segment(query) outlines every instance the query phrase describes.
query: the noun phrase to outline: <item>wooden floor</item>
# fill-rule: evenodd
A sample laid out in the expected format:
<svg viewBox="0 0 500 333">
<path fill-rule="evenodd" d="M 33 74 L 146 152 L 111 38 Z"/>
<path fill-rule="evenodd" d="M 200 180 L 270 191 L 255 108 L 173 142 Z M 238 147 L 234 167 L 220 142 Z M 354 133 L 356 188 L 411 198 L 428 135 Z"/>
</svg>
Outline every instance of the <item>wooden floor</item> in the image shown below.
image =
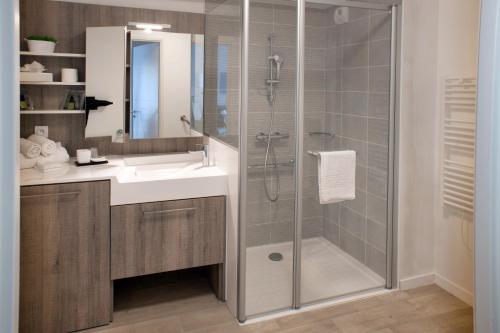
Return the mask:
<svg viewBox="0 0 500 333">
<path fill-rule="evenodd" d="M 85 331 L 83 332 L 118 333 L 201 333 L 216 332 L 221 333 L 244 332 L 309 332 L 313 333 L 332 332 L 354 333 L 371 332 L 383 333 L 402 332 L 435 333 L 445 332 L 450 333 L 473 332 L 473 316 L 471 307 L 454 297 L 435 285 L 419 288 L 414 290 L 397 292 L 364 300 L 297 314 L 256 324 L 241 326 L 234 320 L 224 304 L 217 300 L 210 289 L 206 280 L 199 278 L 170 277 L 160 283 L 148 281 L 134 282 L 132 287 L 128 281 L 115 286 L 115 311 L 113 323 L 107 326 Z"/>
</svg>

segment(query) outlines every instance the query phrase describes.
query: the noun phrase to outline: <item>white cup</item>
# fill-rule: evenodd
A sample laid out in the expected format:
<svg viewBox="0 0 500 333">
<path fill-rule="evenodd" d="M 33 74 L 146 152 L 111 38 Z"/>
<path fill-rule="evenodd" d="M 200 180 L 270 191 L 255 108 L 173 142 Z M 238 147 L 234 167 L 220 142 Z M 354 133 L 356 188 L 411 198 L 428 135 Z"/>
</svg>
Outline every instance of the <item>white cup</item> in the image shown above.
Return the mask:
<svg viewBox="0 0 500 333">
<path fill-rule="evenodd" d="M 86 164 L 91 162 L 91 150 L 89 149 L 81 149 L 77 150 L 77 162 L 80 164 Z"/>
<path fill-rule="evenodd" d="M 78 74 L 77 69 L 71 68 L 62 68 L 61 72 L 62 82 L 73 83 L 78 82 Z"/>
</svg>

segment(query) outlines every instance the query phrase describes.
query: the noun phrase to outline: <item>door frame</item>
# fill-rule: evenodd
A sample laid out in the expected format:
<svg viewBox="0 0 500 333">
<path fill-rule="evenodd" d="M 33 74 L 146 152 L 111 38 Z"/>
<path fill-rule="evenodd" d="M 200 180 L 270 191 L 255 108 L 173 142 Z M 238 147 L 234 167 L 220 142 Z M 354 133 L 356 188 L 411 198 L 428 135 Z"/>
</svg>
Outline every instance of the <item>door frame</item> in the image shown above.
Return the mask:
<svg viewBox="0 0 500 333">
<path fill-rule="evenodd" d="M 20 189 L 19 174 L 19 133 L 20 129 L 19 102 L 19 46 L 20 42 L 19 35 L 19 5 L 18 0 L 1 0 L 0 5 L 0 22 L 2 33 L 0 39 L 2 46 L 0 50 L 0 61 L 2 68 L 0 80 L 0 100 L 2 104 L 0 110 L 1 115 L 0 128 L 2 135 L 0 142 L 2 153 L 2 162 L 0 166 L 0 182 L 2 190 L 0 194 L 0 266 L 2 270 L 0 277 L 0 332 L 13 333 L 18 331 L 19 301 L 19 208 Z"/>
</svg>

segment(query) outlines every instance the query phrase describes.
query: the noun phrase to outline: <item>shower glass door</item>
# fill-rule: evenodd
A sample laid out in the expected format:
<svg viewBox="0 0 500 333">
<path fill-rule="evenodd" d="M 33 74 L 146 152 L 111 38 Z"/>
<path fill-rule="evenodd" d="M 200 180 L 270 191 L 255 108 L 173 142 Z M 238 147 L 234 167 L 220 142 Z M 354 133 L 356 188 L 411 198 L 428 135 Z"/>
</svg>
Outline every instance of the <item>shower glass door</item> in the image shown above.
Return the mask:
<svg viewBox="0 0 500 333">
<path fill-rule="evenodd" d="M 251 316 L 292 307 L 295 187 L 294 175 L 295 155 L 295 111 L 296 35 L 297 27 L 296 23 L 297 7 L 295 2 L 249 0 L 248 96 L 247 143 L 247 161 L 246 238 L 246 286 L 245 315 Z"/>
<path fill-rule="evenodd" d="M 304 104 L 303 166 L 301 266 L 300 291 L 301 304 L 305 304 L 386 286 L 387 256 L 390 112 L 391 34 L 392 19 L 390 10 L 349 7 L 315 3 L 306 1 L 305 27 Z M 355 185 L 355 199 L 320 205 L 318 170 L 319 159 L 316 152 L 356 151 Z"/>
<path fill-rule="evenodd" d="M 393 143 L 394 104 L 396 39 L 394 34 L 396 23 L 391 6 L 361 1 L 330 0 L 284 1 L 242 0 L 243 9 L 240 134 L 240 230 L 238 318 L 242 321 L 258 315 L 299 307 L 303 305 L 391 286 L 391 271 Z M 318 152 L 354 151 L 356 155 L 354 191 L 356 199 L 320 204 Z"/>
</svg>

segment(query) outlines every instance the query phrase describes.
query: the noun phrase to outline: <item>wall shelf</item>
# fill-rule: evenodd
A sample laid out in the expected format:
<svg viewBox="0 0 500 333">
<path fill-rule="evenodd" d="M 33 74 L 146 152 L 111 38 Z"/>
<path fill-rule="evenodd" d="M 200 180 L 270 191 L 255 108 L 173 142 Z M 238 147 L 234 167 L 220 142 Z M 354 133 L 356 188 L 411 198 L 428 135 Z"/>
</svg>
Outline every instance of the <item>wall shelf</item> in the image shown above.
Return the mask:
<svg viewBox="0 0 500 333">
<path fill-rule="evenodd" d="M 73 82 L 75 83 L 67 82 L 37 82 L 25 81 L 21 81 L 20 84 L 23 85 L 34 85 L 53 86 L 84 86 L 85 84 L 85 82 Z"/>
<path fill-rule="evenodd" d="M 57 57 L 76 58 L 85 58 L 86 56 L 85 54 L 67 53 L 41 53 L 25 51 L 21 51 L 19 55 L 26 56 L 33 56 L 52 57 Z"/>
<path fill-rule="evenodd" d="M 21 115 L 32 114 L 30 115 L 39 114 L 69 114 L 74 115 L 81 114 L 85 114 L 85 110 L 21 110 L 20 113 Z"/>
</svg>

